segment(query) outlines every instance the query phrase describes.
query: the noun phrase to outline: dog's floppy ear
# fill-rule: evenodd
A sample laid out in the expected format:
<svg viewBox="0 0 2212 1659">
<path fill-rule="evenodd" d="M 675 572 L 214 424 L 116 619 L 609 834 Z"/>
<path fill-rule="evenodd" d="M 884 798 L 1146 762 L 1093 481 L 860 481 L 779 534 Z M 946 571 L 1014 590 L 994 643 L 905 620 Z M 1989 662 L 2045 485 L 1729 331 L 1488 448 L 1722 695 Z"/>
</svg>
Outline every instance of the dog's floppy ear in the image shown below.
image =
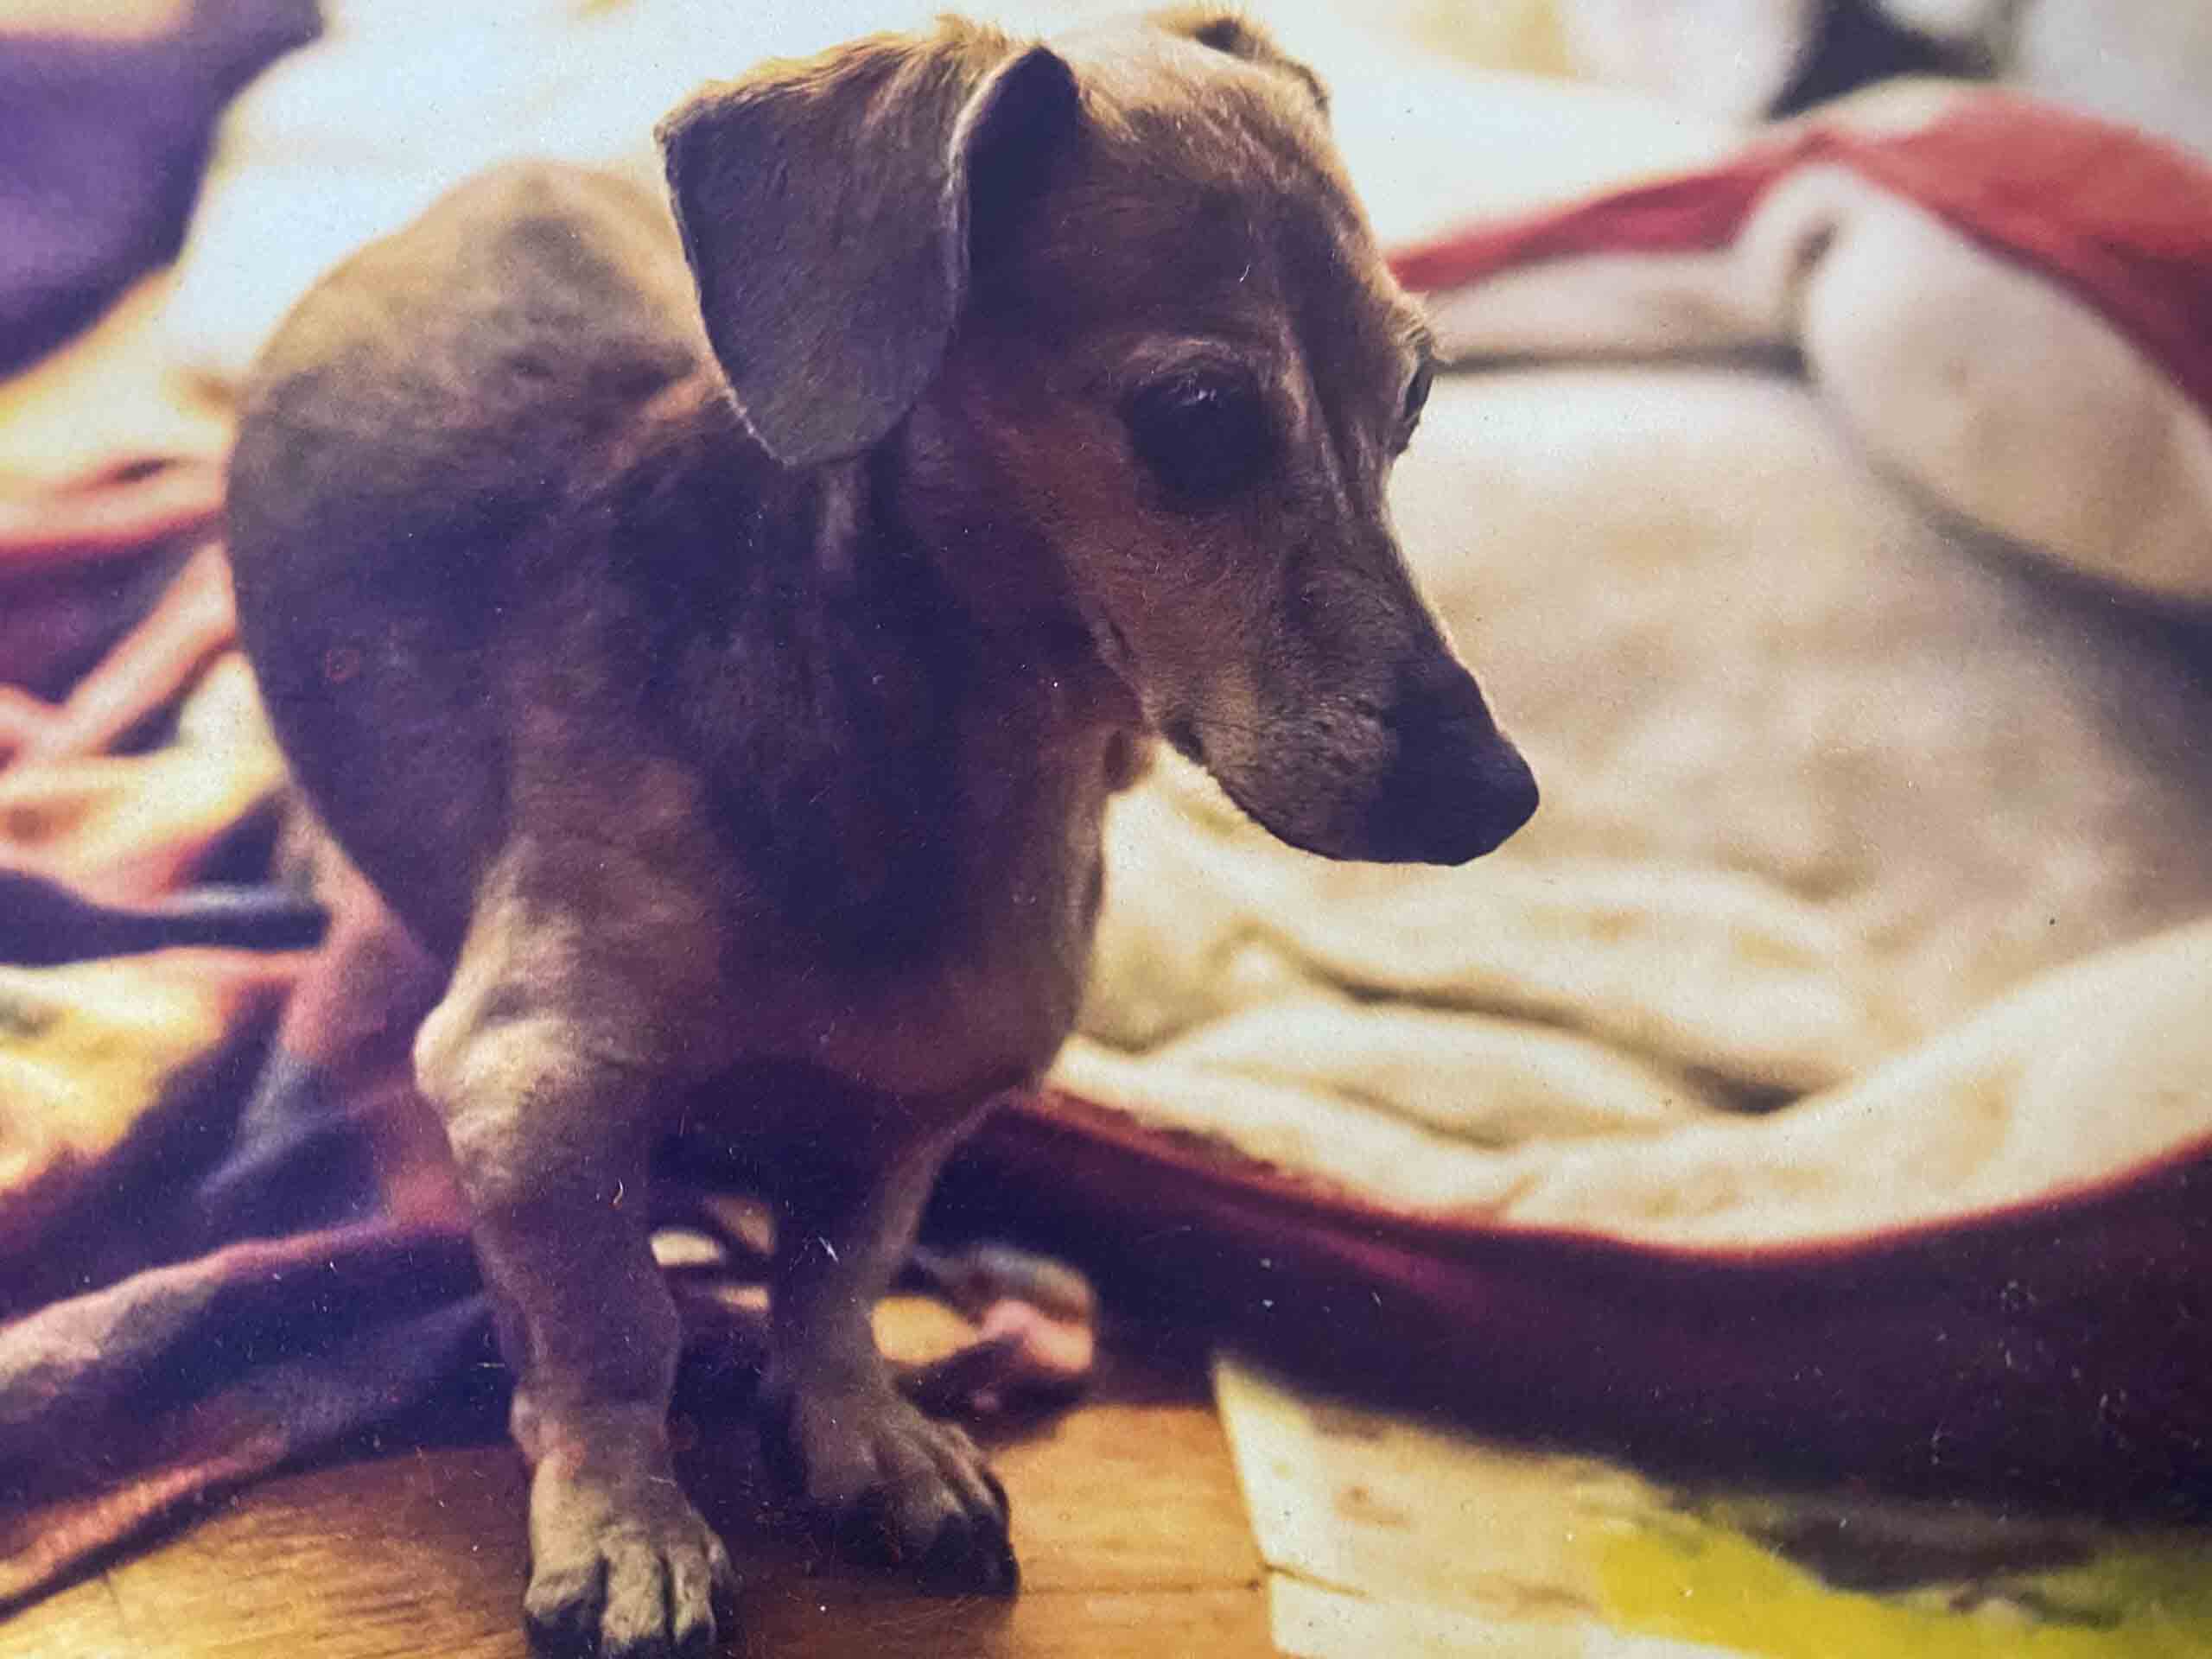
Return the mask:
<svg viewBox="0 0 2212 1659">
<path fill-rule="evenodd" d="M 1329 112 L 1330 99 L 1325 84 L 1311 68 L 1284 53 L 1268 32 L 1236 11 L 1213 5 L 1196 4 L 1171 7 L 1148 15 L 1148 22 L 1166 32 L 1183 36 L 1211 48 L 1282 73 L 1302 84 L 1324 115 Z"/>
<path fill-rule="evenodd" d="M 903 418 L 938 369 L 967 288 L 971 200 L 979 176 L 1019 177 L 1074 117 L 1077 91 L 1067 64 L 1043 47 L 1023 48 L 997 33 L 949 21 L 926 35 L 872 37 L 809 60 L 771 64 L 739 80 L 706 88 L 659 128 L 671 191 L 711 345 L 753 434 L 783 465 L 801 468 L 851 457 L 874 447 Z"/>
</svg>

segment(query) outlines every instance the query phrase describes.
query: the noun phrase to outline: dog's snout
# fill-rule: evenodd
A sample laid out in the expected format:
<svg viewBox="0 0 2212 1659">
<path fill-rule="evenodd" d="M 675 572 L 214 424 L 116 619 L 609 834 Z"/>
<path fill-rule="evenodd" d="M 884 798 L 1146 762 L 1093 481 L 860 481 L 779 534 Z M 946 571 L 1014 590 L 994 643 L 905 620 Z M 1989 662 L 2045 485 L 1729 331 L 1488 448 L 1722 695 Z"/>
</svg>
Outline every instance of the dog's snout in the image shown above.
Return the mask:
<svg viewBox="0 0 2212 1659">
<path fill-rule="evenodd" d="M 1540 802 L 1535 773 L 1513 744 L 1498 730 L 1471 674 L 1447 660 L 1441 669 L 1431 664 L 1403 678 L 1400 696 L 1385 719 L 1396 750 L 1367 811 L 1371 857 L 1380 861 L 1459 864 L 1494 850 L 1529 820 Z"/>
</svg>

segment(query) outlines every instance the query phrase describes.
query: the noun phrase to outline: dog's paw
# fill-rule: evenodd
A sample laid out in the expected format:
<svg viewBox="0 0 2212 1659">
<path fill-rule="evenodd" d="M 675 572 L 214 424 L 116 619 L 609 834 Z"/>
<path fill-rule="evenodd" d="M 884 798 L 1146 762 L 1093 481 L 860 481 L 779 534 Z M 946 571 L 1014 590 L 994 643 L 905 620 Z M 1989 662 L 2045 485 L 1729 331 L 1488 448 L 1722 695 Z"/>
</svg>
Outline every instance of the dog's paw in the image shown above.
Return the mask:
<svg viewBox="0 0 2212 1659">
<path fill-rule="evenodd" d="M 794 1389 L 771 1377 L 763 1390 L 762 1440 L 769 1470 L 833 1531 L 848 1552 L 861 1559 L 917 1569 L 925 1587 L 951 1592 L 1010 1594 L 1018 1587 L 1019 1572 L 1008 1536 L 1009 1507 L 1005 1491 L 972 1440 L 959 1427 L 929 1418 L 885 1385 L 839 1391 Z"/>
<path fill-rule="evenodd" d="M 671 1483 L 641 1496 L 620 1495 L 542 1471 L 531 1501 L 531 1568 L 524 1607 L 534 1648 L 554 1659 L 702 1659 L 735 1627 L 738 1579 L 723 1542 Z"/>
</svg>

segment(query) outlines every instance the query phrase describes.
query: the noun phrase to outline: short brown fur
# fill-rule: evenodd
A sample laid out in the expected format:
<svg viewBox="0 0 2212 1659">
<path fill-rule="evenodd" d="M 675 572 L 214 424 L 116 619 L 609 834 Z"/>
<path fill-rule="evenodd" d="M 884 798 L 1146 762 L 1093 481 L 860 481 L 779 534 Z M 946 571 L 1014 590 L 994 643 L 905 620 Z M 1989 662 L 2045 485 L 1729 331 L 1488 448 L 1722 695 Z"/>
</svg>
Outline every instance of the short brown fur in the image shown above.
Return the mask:
<svg viewBox="0 0 2212 1659">
<path fill-rule="evenodd" d="M 681 1113 L 724 1138 L 778 1205 L 780 1243 L 763 1429 L 777 1469 L 821 1513 L 951 1586 L 1011 1589 L 1004 1497 L 968 1438 L 899 1400 L 872 1344 L 867 1312 L 903 1255 L 940 1160 L 994 1098 L 1039 1077 L 1074 1020 L 1100 895 L 1102 815 L 1163 731 L 1275 833 L 1327 855 L 1459 861 L 1493 847 L 1534 809 L 1534 786 L 1409 583 L 1382 506 L 1389 462 L 1418 415 L 1423 331 L 1387 275 L 1328 144 L 1317 82 L 1248 25 L 1190 11 L 1036 48 L 957 22 L 710 87 L 664 129 L 674 209 L 605 177 L 536 165 L 478 180 L 328 279 L 289 320 L 255 378 L 233 465 L 232 544 L 245 637 L 296 771 L 340 842 L 454 975 L 416 1046 L 419 1080 L 444 1114 L 518 1389 L 512 1426 L 531 1468 L 530 1622 L 542 1641 L 616 1655 L 699 1651 L 731 1615 L 728 1560 L 673 1481 L 664 1418 L 677 1334 L 642 1221 L 650 1152 Z"/>
</svg>

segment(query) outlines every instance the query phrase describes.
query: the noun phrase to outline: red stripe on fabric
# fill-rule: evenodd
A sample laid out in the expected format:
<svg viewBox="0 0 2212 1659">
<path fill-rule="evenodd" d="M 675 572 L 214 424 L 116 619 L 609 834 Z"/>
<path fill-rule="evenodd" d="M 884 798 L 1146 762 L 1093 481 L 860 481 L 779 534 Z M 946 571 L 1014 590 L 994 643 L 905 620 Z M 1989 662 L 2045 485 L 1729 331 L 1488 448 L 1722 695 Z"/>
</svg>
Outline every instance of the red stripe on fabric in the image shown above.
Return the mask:
<svg viewBox="0 0 2212 1659">
<path fill-rule="evenodd" d="M 1433 292 L 1471 284 L 1514 266 L 1563 257 L 1614 252 L 1673 253 L 1716 251 L 1730 244 L 1763 194 L 1803 156 L 1803 143 L 1749 151 L 1723 167 L 1646 184 L 1555 209 L 1469 226 L 1394 252 L 1389 262 L 1400 282 L 1416 292 Z"/>
<path fill-rule="evenodd" d="M 1511 268 L 1554 258 L 1600 254 L 1712 251 L 1729 244 L 1766 190 L 1796 167 L 1824 161 L 1840 164 L 1934 214 L 1988 251 L 2046 277 L 2103 315 L 2202 407 L 2212 412 L 2212 168 L 2144 134 L 2018 95 L 1989 92 L 1966 98 L 1924 126 L 1904 132 L 1861 133 L 1841 127 L 1808 127 L 1713 167 L 1558 208 L 1465 228 L 1397 252 L 1391 265 L 1408 289 L 1429 293 L 1472 284 Z"/>
</svg>

